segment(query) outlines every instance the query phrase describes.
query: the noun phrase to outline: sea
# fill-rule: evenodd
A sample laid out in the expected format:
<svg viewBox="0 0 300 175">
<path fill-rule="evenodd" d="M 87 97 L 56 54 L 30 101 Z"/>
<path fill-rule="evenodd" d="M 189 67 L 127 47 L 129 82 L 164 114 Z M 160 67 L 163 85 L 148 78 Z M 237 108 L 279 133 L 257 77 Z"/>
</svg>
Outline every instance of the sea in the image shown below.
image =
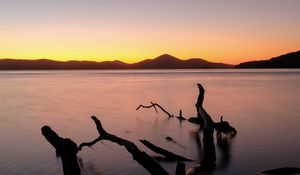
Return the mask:
<svg viewBox="0 0 300 175">
<path fill-rule="evenodd" d="M 196 136 L 202 140 L 201 132 L 198 125 L 185 121 L 180 122 L 176 117 L 170 118 L 157 107 L 157 113 L 154 108 L 141 108 L 136 110 L 139 105 L 151 105 L 151 101 L 158 104 L 171 114 L 178 117 L 180 109 L 184 118 L 197 116 L 195 105 L 198 94 L 197 83 L 201 83 L 206 91 L 203 105 L 205 109 L 215 122 L 219 122 L 222 115 L 224 121 L 228 121 L 238 132 L 235 137 L 223 136 L 226 144 L 219 144 L 215 135 L 216 168 L 208 174 L 222 175 L 243 174 L 258 174 L 265 170 L 283 167 L 300 167 L 300 69 L 227 69 L 171 70 L 56 70 L 22 71 L 0 71 L 0 175 L 63 175 L 62 164 L 60 157 L 56 157 L 55 148 L 41 135 L 41 127 L 48 124 L 60 137 L 72 139 L 77 145 L 83 142 L 90 142 L 99 136 L 95 125 L 90 117 L 95 116 L 101 121 L 105 131 L 135 143 L 139 149 L 149 154 L 164 168 L 171 174 L 175 174 L 176 162 L 163 160 L 139 141 L 145 139 L 160 147 L 193 160 L 185 163 L 187 171 L 197 165 L 203 155 L 202 146 L 197 141 Z M 82 175 L 145 175 L 149 173 L 134 160 L 123 146 L 104 140 L 89 147 L 85 147 L 78 154 Z M 167 140 L 166 137 L 171 137 L 173 141 Z"/>
</svg>

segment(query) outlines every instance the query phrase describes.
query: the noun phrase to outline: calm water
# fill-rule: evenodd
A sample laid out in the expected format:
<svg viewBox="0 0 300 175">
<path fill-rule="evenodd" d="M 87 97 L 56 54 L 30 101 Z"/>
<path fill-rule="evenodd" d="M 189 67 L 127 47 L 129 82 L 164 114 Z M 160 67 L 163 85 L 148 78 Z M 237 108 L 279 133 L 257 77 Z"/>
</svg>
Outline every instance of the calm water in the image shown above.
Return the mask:
<svg viewBox="0 0 300 175">
<path fill-rule="evenodd" d="M 199 151 L 193 135 L 197 130 L 197 126 L 186 122 L 181 124 L 175 119 L 168 120 L 164 113 L 157 113 L 152 109 L 143 109 L 136 111 L 136 107 L 141 104 L 147 105 L 152 101 L 160 104 L 171 113 L 176 114 L 182 109 L 184 117 L 196 116 L 194 104 L 198 94 L 196 83 L 201 82 L 207 91 L 203 105 L 216 122 L 222 114 L 239 132 L 225 150 L 216 145 L 217 161 L 217 167 L 213 174 L 254 174 L 263 170 L 286 166 L 300 166 L 300 70 L 279 70 L 158 70 L 104 71 L 0 71 L 0 174 L 10 175 L 21 174 L 41 174 L 45 175 L 62 174 L 62 166 L 60 160 L 55 157 L 55 151 L 41 134 L 40 129 L 43 125 L 50 125 L 60 136 L 70 138 L 78 144 L 82 142 L 90 141 L 98 136 L 95 126 L 90 116 L 95 115 L 100 119 L 107 131 L 137 143 L 138 147 L 152 155 L 156 155 L 140 143 L 138 139 L 146 139 L 157 145 L 187 157 L 195 160 L 199 160 Z M 78 154 L 82 162 L 82 175 L 149 174 L 134 161 L 124 148 L 108 141 L 102 141 L 91 148 L 86 148 Z M 173 175 L 175 170 L 175 163 L 169 162 L 160 162 Z M 170 136 L 185 148 L 164 140 L 166 136 Z M 192 167 L 196 162 L 187 163 L 188 168 Z"/>
</svg>

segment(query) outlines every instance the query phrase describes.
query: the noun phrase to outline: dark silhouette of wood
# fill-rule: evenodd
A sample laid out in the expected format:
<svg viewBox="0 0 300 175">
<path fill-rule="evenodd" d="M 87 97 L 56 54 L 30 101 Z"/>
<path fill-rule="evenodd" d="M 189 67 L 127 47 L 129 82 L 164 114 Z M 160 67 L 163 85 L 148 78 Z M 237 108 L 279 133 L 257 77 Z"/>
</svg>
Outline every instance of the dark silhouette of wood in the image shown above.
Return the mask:
<svg viewBox="0 0 300 175">
<path fill-rule="evenodd" d="M 100 136 L 93 141 L 80 144 L 79 147 L 70 139 L 61 137 L 48 126 L 41 127 L 42 133 L 48 141 L 56 150 L 57 154 L 61 156 L 63 167 L 64 175 L 80 175 L 80 170 L 77 158 L 77 153 L 85 146 L 90 146 L 102 140 L 108 140 L 125 147 L 126 149 L 138 163 L 144 167 L 150 174 L 161 175 L 169 175 L 166 171 L 146 153 L 138 149 L 138 148 L 134 143 L 105 131 L 99 119 L 92 115 L 91 119 L 95 122 L 99 135 Z M 237 133 L 236 129 L 231 126 L 227 121 L 223 121 L 223 117 L 222 115 L 219 122 L 214 122 L 212 119 L 203 107 L 205 91 L 201 84 L 198 84 L 199 94 L 195 105 L 197 110 L 197 121 L 200 121 L 203 128 L 203 155 L 200 162 L 193 170 L 192 174 L 196 174 L 204 170 L 206 171 L 210 171 L 214 169 L 216 165 L 216 157 L 213 134 L 215 129 L 217 131 L 218 143 L 222 147 L 221 133 L 229 134 L 233 136 Z M 185 164 L 178 161 L 193 161 L 193 160 L 180 156 L 155 145 L 146 140 L 140 140 L 144 145 L 153 151 L 166 157 L 165 160 L 177 161 L 176 174 L 185 174 Z M 140 105 L 136 110 L 140 108 L 154 108 L 158 112 L 156 107 L 158 107 L 170 117 L 174 117 L 162 107 L 159 104 L 151 102 L 149 106 Z M 291 172 L 298 171 L 298 168 L 281 168 L 276 171 Z M 182 112 L 180 109 L 179 117 L 180 121 L 186 119 L 182 116 Z M 171 137 L 166 137 L 167 140 L 177 144 Z M 199 135 L 196 139 L 197 143 L 201 146 Z M 264 172 L 274 172 L 272 170 Z"/>
<path fill-rule="evenodd" d="M 172 138 L 168 136 L 164 138 L 166 139 L 166 140 L 175 144 L 179 146 L 180 146 L 180 147 L 185 149 L 186 147 L 180 144 Z"/>
<path fill-rule="evenodd" d="M 96 125 L 98 132 L 100 136 L 98 138 L 91 142 L 83 143 L 79 145 L 79 150 L 80 150 L 85 146 L 91 146 L 101 140 L 108 140 L 110 141 L 118 144 L 125 147 L 128 152 L 132 155 L 134 160 L 135 160 L 147 170 L 150 174 L 155 175 L 168 175 L 168 173 L 156 162 L 146 153 L 138 149 L 138 147 L 133 143 L 129 141 L 112 134 L 109 133 L 105 131 L 99 119 L 94 116 L 90 117 L 92 118 Z"/>
<path fill-rule="evenodd" d="M 229 135 L 233 136 L 237 134 L 237 130 L 233 127 L 226 121 L 223 121 L 223 116 L 221 116 L 220 121 L 221 122 L 214 122 L 214 127 L 217 132 L 217 135 L 221 134 L 221 132 L 225 134 L 231 134 Z"/>
<path fill-rule="evenodd" d="M 187 120 L 191 123 L 193 123 L 201 126 L 202 128 L 203 126 L 203 119 L 202 118 L 197 116 L 198 117 L 191 117 Z"/>
<path fill-rule="evenodd" d="M 78 148 L 75 142 L 68 138 L 63 138 L 61 137 L 48 126 L 43 126 L 41 129 L 43 135 L 50 144 L 55 148 L 58 155 L 60 155 L 62 162 L 64 175 L 80 175 L 80 169 L 78 163 L 77 155 L 78 151 Z"/>
<path fill-rule="evenodd" d="M 209 116 L 207 112 L 202 110 L 201 110 L 203 114 L 200 113 L 199 107 L 202 107 L 203 105 L 205 90 L 201 84 L 196 84 L 198 85 L 199 93 L 196 104 L 195 105 L 197 109 L 197 117 L 195 118 L 196 117 L 189 118 L 189 121 L 193 123 L 200 124 L 203 128 L 204 124 L 204 121 L 207 115 Z M 209 120 L 212 124 L 214 128 L 217 132 L 217 134 L 220 134 L 221 132 L 225 134 L 229 134 L 233 136 L 237 134 L 237 130 L 228 123 L 230 122 L 224 121 L 223 120 L 223 116 L 221 116 L 220 121 L 221 122 L 214 122 L 211 117 L 209 117 L 210 119 Z M 206 116 L 202 116 L 202 115 L 204 115 Z"/>
<path fill-rule="evenodd" d="M 200 125 L 200 129 L 202 129 L 204 125 L 204 120 L 200 113 L 199 112 L 198 108 L 199 104 L 201 106 L 203 105 L 204 95 L 204 89 L 200 84 L 196 84 L 198 85 L 199 93 L 196 104 L 195 105 L 197 113 L 197 117 L 192 117 L 188 119 L 189 122 Z M 202 87 L 201 90 L 202 91 L 203 89 L 203 95 L 202 92 L 200 92 L 200 87 L 199 89 L 200 85 Z"/>
<path fill-rule="evenodd" d="M 197 113 L 203 118 L 204 125 L 203 130 L 203 146 L 204 154 L 203 159 L 201 163 L 201 167 L 207 170 L 211 170 L 215 168 L 216 157 L 213 134 L 215 129 L 216 129 L 218 134 L 222 132 L 226 134 L 231 133 L 234 135 L 237 133 L 236 129 L 229 125 L 229 123 L 222 120 L 224 118 L 222 117 L 221 116 L 220 122 L 217 123 L 213 121 L 213 120 L 203 107 L 203 103 L 205 92 L 205 90 L 201 84 L 198 84 L 199 94 L 196 105 L 197 109 Z"/>
<path fill-rule="evenodd" d="M 185 175 L 186 174 L 185 171 L 185 164 L 182 162 L 177 162 L 176 171 L 176 175 Z"/>
<path fill-rule="evenodd" d="M 270 170 L 264 171 L 261 173 L 268 174 L 272 174 L 283 175 L 296 174 L 300 173 L 300 168 L 292 167 L 285 167 L 281 168 L 278 168 Z"/>
<path fill-rule="evenodd" d="M 157 110 L 156 107 L 160 108 L 163 112 L 167 114 L 169 118 L 174 116 L 171 114 L 163 108 L 163 107 L 156 103 L 150 102 L 152 104 L 148 106 L 142 105 L 140 105 L 135 109 L 138 110 L 141 108 L 152 108 L 152 106 L 155 110 L 157 114 L 158 112 Z"/>
<path fill-rule="evenodd" d="M 181 121 L 185 120 L 187 119 L 183 117 L 182 114 L 182 110 L 180 110 L 179 114 L 180 115 L 176 117 Z"/>
<path fill-rule="evenodd" d="M 204 153 L 203 158 L 200 163 L 200 165 L 197 170 L 209 170 L 209 171 L 214 169 L 216 165 L 216 156 L 214 142 L 214 135 L 213 137 L 214 129 L 214 123 L 212 119 L 203 107 L 202 105 L 203 103 L 205 91 L 202 85 L 200 84 L 196 84 L 198 85 L 199 93 L 196 105 L 197 109 L 197 113 L 203 118 L 203 151 Z"/>
<path fill-rule="evenodd" d="M 169 112 L 165 110 L 162 106 L 157 103 L 149 102 L 152 104 L 148 106 L 144 105 L 140 105 L 135 109 L 138 110 L 141 108 L 154 108 L 157 114 L 158 112 L 158 111 L 156 107 L 160 108 L 165 114 L 166 112 L 166 114 L 169 118 L 174 117 L 174 115 L 169 113 Z M 175 117 L 181 122 L 187 119 L 183 117 L 182 114 L 182 110 L 179 111 L 179 116 Z"/>
<path fill-rule="evenodd" d="M 164 149 L 157 146 L 146 140 L 140 140 L 141 144 L 142 143 L 151 150 L 155 152 L 164 156 L 165 156 L 166 160 L 179 161 L 193 161 L 193 160 L 180 156 Z"/>
</svg>

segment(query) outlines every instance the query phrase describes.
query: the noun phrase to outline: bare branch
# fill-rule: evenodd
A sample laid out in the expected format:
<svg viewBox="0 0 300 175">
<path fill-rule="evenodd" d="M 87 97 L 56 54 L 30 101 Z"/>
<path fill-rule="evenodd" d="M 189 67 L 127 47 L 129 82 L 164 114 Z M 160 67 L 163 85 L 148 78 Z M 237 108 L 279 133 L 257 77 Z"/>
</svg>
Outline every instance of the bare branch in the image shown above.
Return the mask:
<svg viewBox="0 0 300 175">
<path fill-rule="evenodd" d="M 131 154 L 134 160 L 135 160 L 146 169 L 147 169 L 150 174 L 155 175 L 168 175 L 168 173 L 156 162 L 146 153 L 138 149 L 138 148 L 134 143 L 127 140 L 119 137 L 115 135 L 109 133 L 105 131 L 100 121 L 97 117 L 93 116 L 90 118 L 92 118 L 96 125 L 98 131 L 100 135 L 98 138 L 91 142 L 84 143 L 80 144 L 81 147 L 86 146 L 90 146 L 96 143 L 101 140 L 108 140 L 112 142 L 116 143 L 122 146 L 125 146 L 126 150 Z"/>
<path fill-rule="evenodd" d="M 91 142 L 85 142 L 80 144 L 78 149 L 79 149 L 80 152 L 84 146 L 86 146 L 90 147 L 99 141 L 101 141 L 101 139 L 99 136 L 98 138 Z"/>
<path fill-rule="evenodd" d="M 140 142 L 144 144 L 147 147 L 153 151 L 164 156 L 165 156 L 165 158 L 169 160 L 180 161 L 193 161 L 193 160 L 180 156 L 164 149 L 157 146 L 146 140 L 140 140 Z"/>
<path fill-rule="evenodd" d="M 155 110 L 157 114 L 158 112 L 155 106 L 153 105 L 148 106 L 142 105 L 139 106 L 135 109 L 137 110 L 141 108 L 141 107 L 144 108 L 149 108 L 153 107 Z"/>
<path fill-rule="evenodd" d="M 169 118 L 174 116 L 172 115 L 168 112 L 161 106 L 157 103 L 149 102 L 152 104 L 148 106 L 143 105 L 139 105 L 137 109 L 136 110 L 140 109 L 141 107 L 144 108 L 152 108 L 152 107 L 156 110 L 156 114 L 158 112 L 156 108 L 156 107 L 160 108 L 163 112 L 167 114 Z"/>
</svg>

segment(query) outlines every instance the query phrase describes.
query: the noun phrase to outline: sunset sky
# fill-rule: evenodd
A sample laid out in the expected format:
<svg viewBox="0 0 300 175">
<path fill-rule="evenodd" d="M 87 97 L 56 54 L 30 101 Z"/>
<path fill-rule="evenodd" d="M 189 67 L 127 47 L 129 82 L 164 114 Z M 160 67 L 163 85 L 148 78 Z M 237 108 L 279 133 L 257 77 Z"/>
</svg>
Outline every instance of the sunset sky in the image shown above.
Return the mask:
<svg viewBox="0 0 300 175">
<path fill-rule="evenodd" d="M 183 59 L 192 58 L 202 58 L 209 61 L 229 63 L 234 64 L 249 60 L 264 59 L 290 52 L 300 50 L 300 0 L 294 0 L 173 0 L 1 0 L 0 5 L 0 58 L 34 59 L 45 58 L 57 60 L 92 60 L 96 61 L 119 60 L 130 63 L 167 53 Z"/>
</svg>

